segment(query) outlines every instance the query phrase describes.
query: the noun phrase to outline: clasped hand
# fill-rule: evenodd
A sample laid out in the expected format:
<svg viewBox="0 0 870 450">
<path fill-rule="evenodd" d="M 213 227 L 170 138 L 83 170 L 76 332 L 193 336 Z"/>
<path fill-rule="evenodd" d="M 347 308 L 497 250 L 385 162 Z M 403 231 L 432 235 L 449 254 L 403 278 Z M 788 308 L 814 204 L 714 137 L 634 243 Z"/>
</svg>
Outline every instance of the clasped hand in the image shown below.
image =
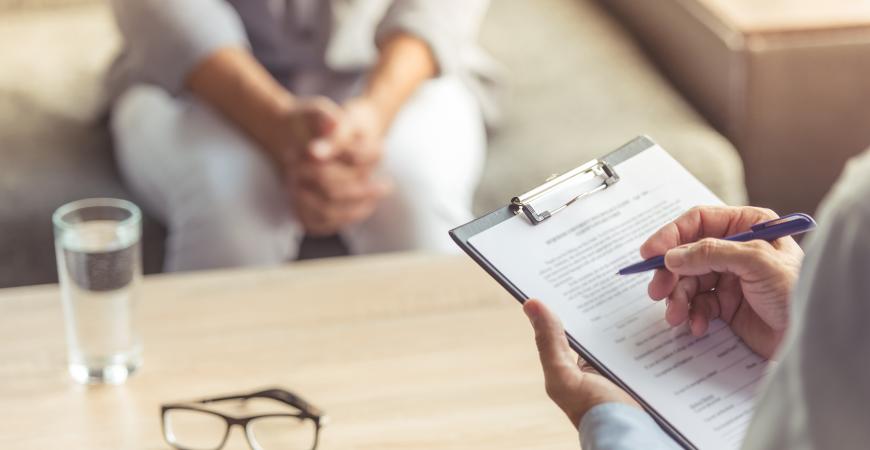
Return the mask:
<svg viewBox="0 0 870 450">
<path fill-rule="evenodd" d="M 347 226 L 367 219 L 375 210 L 379 201 L 392 190 L 389 180 L 379 177 L 376 170 L 383 154 L 383 137 L 386 127 L 375 107 L 364 98 L 357 98 L 340 107 L 325 97 L 296 101 L 287 113 L 285 124 L 288 138 L 280 152 L 280 161 L 291 203 L 307 234 L 318 236 L 332 235 Z"/>
<path fill-rule="evenodd" d="M 667 299 L 665 318 L 672 327 L 687 323 L 693 335 L 700 336 L 706 333 L 711 321 L 720 318 L 757 353 L 766 358 L 773 357 L 781 342 L 788 326 L 791 291 L 796 281 L 804 253 L 792 238 L 786 236 L 771 243 L 763 241 L 733 242 L 716 239 L 748 230 L 753 225 L 779 217 L 770 210 L 748 207 L 698 207 L 689 211 L 656 232 L 641 246 L 641 257 L 646 258 L 664 254 L 666 267 L 656 272 L 647 289 L 652 300 Z M 548 394 L 576 426 L 586 411 L 600 403 L 616 402 L 638 406 L 625 392 L 594 371 L 582 370 L 573 361 L 573 356 L 559 319 L 538 300 L 529 300 L 523 307 L 534 328 Z"/>
</svg>

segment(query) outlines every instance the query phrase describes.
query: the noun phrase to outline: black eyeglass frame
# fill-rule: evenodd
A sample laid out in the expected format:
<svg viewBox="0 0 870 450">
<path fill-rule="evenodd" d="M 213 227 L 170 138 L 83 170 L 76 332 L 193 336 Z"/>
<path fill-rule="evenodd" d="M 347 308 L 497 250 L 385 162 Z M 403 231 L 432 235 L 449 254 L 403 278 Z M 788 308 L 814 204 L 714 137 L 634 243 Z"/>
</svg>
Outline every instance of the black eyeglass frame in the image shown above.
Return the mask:
<svg viewBox="0 0 870 450">
<path fill-rule="evenodd" d="M 225 446 L 232 427 L 237 425 L 242 428 L 249 446 L 253 450 L 260 448 L 252 438 L 248 427 L 249 423 L 257 419 L 268 417 L 291 417 L 303 420 L 312 420 L 315 426 L 313 444 L 310 450 L 316 450 L 319 442 L 319 434 L 322 427 L 326 425 L 327 418 L 320 409 L 314 406 L 292 392 L 279 388 L 273 388 L 246 394 L 225 396 L 209 398 L 186 402 L 169 403 L 161 405 L 161 425 L 164 438 L 169 445 L 178 450 L 203 450 L 184 447 L 172 441 L 169 435 L 167 425 L 167 413 L 173 410 L 180 410 L 195 411 L 213 415 L 222 418 L 226 425 L 223 438 L 218 446 L 210 450 L 220 450 Z M 206 404 L 224 401 L 237 400 L 245 401 L 256 398 L 271 399 L 286 404 L 299 410 L 299 413 L 270 413 L 239 417 L 227 415 L 210 409 L 194 406 L 196 404 Z"/>
</svg>

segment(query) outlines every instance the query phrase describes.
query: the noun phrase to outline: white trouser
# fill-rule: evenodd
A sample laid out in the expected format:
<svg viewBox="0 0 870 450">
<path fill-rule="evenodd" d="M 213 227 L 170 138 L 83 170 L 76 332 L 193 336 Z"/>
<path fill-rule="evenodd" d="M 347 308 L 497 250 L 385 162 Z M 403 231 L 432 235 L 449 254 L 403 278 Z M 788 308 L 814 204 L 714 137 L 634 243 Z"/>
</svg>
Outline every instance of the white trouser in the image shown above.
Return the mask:
<svg viewBox="0 0 870 450">
<path fill-rule="evenodd" d="M 281 176 L 261 150 L 239 130 L 206 105 L 192 98 L 173 98 L 159 88 L 143 85 L 130 88 L 114 105 L 111 120 L 118 162 L 127 184 L 150 211 L 161 219 L 169 231 L 165 269 L 171 271 L 279 263 L 295 259 L 303 233 L 290 205 Z M 470 92 L 456 79 L 446 78 L 427 81 L 399 112 L 386 139 L 381 171 L 392 178 L 396 188 L 369 219 L 342 231 L 342 236 L 353 254 L 416 249 L 441 252 L 456 251 L 447 234 L 448 230 L 470 219 L 472 198 L 482 167 L 486 143 L 484 127 L 478 104 Z"/>
</svg>

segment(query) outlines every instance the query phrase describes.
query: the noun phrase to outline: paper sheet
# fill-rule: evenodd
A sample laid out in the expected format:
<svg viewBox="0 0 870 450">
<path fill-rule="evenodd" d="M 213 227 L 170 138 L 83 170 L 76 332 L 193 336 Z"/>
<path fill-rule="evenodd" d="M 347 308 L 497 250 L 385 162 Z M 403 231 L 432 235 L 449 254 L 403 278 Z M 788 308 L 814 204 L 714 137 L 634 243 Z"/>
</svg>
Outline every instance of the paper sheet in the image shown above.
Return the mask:
<svg viewBox="0 0 870 450">
<path fill-rule="evenodd" d="M 523 217 L 518 215 L 471 238 L 470 243 L 507 278 L 529 297 L 542 299 L 561 318 L 568 332 L 587 350 L 633 390 L 695 446 L 704 449 L 734 449 L 739 447 L 751 416 L 755 389 L 764 374 L 766 362 L 752 351 L 720 320 L 712 322 L 706 336 L 693 338 L 686 325 L 672 329 L 664 320 L 665 302 L 653 302 L 646 292 L 652 273 L 619 277 L 616 270 L 640 259 L 638 249 L 645 239 L 663 225 L 691 207 L 704 204 L 721 204 L 720 200 L 657 145 L 614 167 L 622 178 L 618 183 L 573 205 L 539 225 L 533 226 Z"/>
</svg>

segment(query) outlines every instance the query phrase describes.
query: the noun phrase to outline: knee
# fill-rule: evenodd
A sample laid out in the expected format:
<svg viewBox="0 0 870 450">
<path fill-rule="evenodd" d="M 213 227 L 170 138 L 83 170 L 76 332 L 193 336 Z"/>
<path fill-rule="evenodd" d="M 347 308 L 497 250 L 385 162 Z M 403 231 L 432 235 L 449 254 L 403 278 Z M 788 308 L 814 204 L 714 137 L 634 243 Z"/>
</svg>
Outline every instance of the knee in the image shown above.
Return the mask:
<svg viewBox="0 0 870 450">
<path fill-rule="evenodd" d="M 457 100 L 450 101 L 447 95 L 434 99 L 428 93 L 401 112 L 387 136 L 382 170 L 392 178 L 403 195 L 416 197 L 417 202 L 434 198 L 436 202 L 448 196 L 454 200 L 469 201 L 482 174 L 486 145 L 486 138 L 482 120 L 474 104 Z"/>
<path fill-rule="evenodd" d="M 480 176 L 480 172 L 471 161 L 460 160 L 457 164 L 465 164 L 465 166 L 453 168 L 424 160 L 390 168 L 388 175 L 395 186 L 389 200 L 397 205 L 396 210 L 402 211 L 406 215 L 425 217 L 435 214 L 439 217 L 456 217 L 467 218 L 471 209 L 474 195 Z"/>
<path fill-rule="evenodd" d="M 112 107 L 110 127 L 116 136 L 124 136 L 133 130 L 142 129 L 149 118 L 159 117 L 172 108 L 172 99 L 167 92 L 160 88 L 155 86 L 140 84 L 131 87 L 121 94 Z"/>
</svg>

